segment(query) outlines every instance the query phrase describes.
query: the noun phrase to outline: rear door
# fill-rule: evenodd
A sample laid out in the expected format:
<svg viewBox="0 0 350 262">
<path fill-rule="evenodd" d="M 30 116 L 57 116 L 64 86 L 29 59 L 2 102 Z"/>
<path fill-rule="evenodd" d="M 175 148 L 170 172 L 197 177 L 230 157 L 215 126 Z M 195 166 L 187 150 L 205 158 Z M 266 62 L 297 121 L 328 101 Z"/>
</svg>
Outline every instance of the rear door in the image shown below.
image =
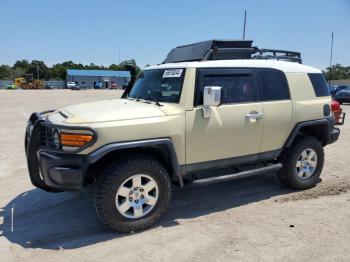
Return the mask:
<svg viewBox="0 0 350 262">
<path fill-rule="evenodd" d="M 186 164 L 192 164 L 211 161 L 206 167 L 218 167 L 222 164 L 235 164 L 235 159 L 254 161 L 260 151 L 260 147 L 263 130 L 263 105 L 260 101 L 256 78 L 254 70 L 246 69 L 204 69 L 197 69 L 196 88 L 193 110 L 186 112 Z M 205 86 L 222 86 L 222 102 L 220 106 L 211 108 L 211 114 L 210 118 L 203 118 L 202 112 L 203 98 L 203 90 Z M 261 117 L 256 120 L 247 118 L 248 115 L 260 114 Z M 225 160 L 223 161 L 212 161 L 214 160 Z"/>
<path fill-rule="evenodd" d="M 259 83 L 261 100 L 263 104 L 264 118 L 264 129 L 262 137 L 261 152 L 263 153 L 281 149 L 289 134 L 292 117 L 292 104 L 287 80 L 285 74 L 281 71 L 274 69 L 256 69 Z"/>
</svg>

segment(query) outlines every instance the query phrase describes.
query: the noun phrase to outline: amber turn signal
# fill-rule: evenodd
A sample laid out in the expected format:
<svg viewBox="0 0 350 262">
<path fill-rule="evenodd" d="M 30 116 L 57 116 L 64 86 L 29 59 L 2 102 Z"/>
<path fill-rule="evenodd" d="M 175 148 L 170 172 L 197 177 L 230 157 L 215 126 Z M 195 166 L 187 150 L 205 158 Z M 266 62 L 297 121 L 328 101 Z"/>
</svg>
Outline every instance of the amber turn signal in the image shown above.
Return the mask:
<svg viewBox="0 0 350 262">
<path fill-rule="evenodd" d="M 65 133 L 61 133 L 60 137 L 61 143 L 62 146 L 79 147 L 83 146 L 93 140 L 93 136 L 89 134 L 79 134 Z"/>
</svg>

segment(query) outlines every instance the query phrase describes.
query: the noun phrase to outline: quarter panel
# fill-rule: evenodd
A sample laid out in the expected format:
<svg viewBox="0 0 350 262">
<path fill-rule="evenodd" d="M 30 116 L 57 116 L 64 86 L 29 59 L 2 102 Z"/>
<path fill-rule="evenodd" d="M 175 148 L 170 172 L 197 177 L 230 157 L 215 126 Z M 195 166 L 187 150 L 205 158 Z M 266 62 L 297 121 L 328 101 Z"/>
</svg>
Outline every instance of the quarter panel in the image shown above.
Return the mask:
<svg viewBox="0 0 350 262">
<path fill-rule="evenodd" d="M 321 119 L 325 117 L 324 115 L 323 108 L 326 103 L 330 105 L 331 101 L 331 96 L 321 97 L 316 97 L 312 84 L 307 74 L 308 73 L 286 73 L 288 83 L 290 88 L 293 110 L 292 125 L 290 128 L 290 133 L 295 124 L 301 122 L 311 120 Z"/>
</svg>

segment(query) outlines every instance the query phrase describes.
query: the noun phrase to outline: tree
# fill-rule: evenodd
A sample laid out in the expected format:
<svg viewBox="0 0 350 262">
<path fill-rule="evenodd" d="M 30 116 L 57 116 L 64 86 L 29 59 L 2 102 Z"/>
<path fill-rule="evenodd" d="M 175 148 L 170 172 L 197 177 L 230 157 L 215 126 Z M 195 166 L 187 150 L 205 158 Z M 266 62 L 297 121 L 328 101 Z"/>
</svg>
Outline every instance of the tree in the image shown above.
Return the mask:
<svg viewBox="0 0 350 262">
<path fill-rule="evenodd" d="M 26 74 L 32 74 L 34 78 L 38 78 L 47 80 L 51 79 L 62 80 L 66 80 L 66 73 L 68 69 L 93 70 L 102 70 L 106 69 L 111 70 L 126 70 L 125 64 L 131 64 L 135 65 L 139 74 L 140 69 L 137 65 L 135 59 L 126 60 L 119 64 L 112 64 L 109 66 L 98 65 L 91 63 L 88 65 L 84 65 L 80 63 L 75 63 L 72 61 L 66 61 L 62 63 L 58 63 L 53 65 L 52 67 L 48 67 L 43 61 L 37 60 L 32 60 L 30 64 L 26 59 L 16 61 L 12 67 L 7 65 L 0 65 L 0 79 L 10 79 L 14 80 L 15 78 L 22 77 Z"/>
<path fill-rule="evenodd" d="M 25 75 L 25 70 L 21 68 L 17 68 L 15 69 L 11 69 L 9 79 L 14 80 L 17 78 L 23 77 L 24 73 Z"/>
<path fill-rule="evenodd" d="M 11 67 L 7 65 L 1 65 L 0 68 L 0 79 L 9 79 L 9 78 Z"/>
<path fill-rule="evenodd" d="M 111 64 L 108 68 L 109 70 L 113 70 L 117 71 L 120 70 L 124 70 L 123 66 L 115 64 Z"/>
<path fill-rule="evenodd" d="M 48 80 L 51 78 L 51 73 L 49 69 L 43 61 L 36 60 L 32 60 L 27 70 L 26 69 L 26 74 L 31 74 L 36 78 Z"/>
<path fill-rule="evenodd" d="M 27 60 L 23 59 L 24 60 L 17 60 L 13 66 L 13 69 L 17 69 L 19 68 L 25 70 L 23 71 L 27 71 L 30 66 L 30 64 Z"/>
<path fill-rule="evenodd" d="M 22 77 L 25 73 L 24 69 L 20 68 L 18 68 L 14 69 L 7 65 L 1 65 L 0 68 L 0 79 L 7 80 L 14 80 L 19 77 Z"/>
<path fill-rule="evenodd" d="M 60 80 L 65 80 L 66 78 L 66 73 L 67 67 L 66 67 L 62 64 L 54 64 L 51 69 L 51 74 L 53 79 Z"/>
<path fill-rule="evenodd" d="M 328 80 L 333 80 L 346 79 L 350 79 L 350 66 L 345 67 L 340 65 L 341 64 L 336 64 L 331 67 L 327 67 L 327 71 L 325 73 L 327 81 Z"/>
</svg>

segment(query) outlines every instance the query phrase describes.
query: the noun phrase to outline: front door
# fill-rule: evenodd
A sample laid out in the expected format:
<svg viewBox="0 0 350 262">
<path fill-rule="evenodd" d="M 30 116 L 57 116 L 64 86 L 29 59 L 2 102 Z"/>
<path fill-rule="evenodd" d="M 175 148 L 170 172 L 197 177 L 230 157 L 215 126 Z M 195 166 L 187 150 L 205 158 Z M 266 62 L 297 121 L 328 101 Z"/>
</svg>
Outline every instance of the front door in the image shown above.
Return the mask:
<svg viewBox="0 0 350 262">
<path fill-rule="evenodd" d="M 253 70 L 245 69 L 206 69 L 197 69 L 196 89 L 193 110 L 186 111 L 186 162 L 188 171 L 199 169 L 217 167 L 234 164 L 239 162 L 252 161 L 256 160 L 260 151 L 261 140 L 263 131 L 263 124 L 264 120 L 263 111 L 263 106 L 260 101 L 255 74 Z M 204 118 L 202 112 L 203 98 L 202 100 L 204 86 L 222 86 L 222 94 L 221 105 L 217 107 L 211 107 L 211 114 L 210 118 Z"/>
</svg>

